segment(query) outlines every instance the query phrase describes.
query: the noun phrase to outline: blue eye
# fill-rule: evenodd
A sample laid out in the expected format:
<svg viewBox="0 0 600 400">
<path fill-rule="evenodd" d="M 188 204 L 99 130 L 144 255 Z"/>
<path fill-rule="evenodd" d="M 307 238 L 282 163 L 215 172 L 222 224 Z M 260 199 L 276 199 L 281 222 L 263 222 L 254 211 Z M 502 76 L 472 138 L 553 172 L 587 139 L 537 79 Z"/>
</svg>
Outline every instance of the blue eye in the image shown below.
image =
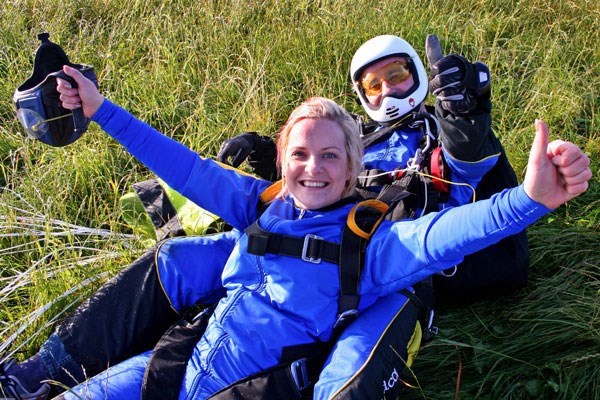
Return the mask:
<svg viewBox="0 0 600 400">
<path fill-rule="evenodd" d="M 305 153 L 301 151 L 295 151 L 291 153 L 291 157 L 296 158 L 298 158 L 305 157 Z"/>
<path fill-rule="evenodd" d="M 331 152 L 328 152 L 324 154 L 323 157 L 329 159 L 333 159 L 337 158 L 337 155 L 336 154 Z"/>
</svg>

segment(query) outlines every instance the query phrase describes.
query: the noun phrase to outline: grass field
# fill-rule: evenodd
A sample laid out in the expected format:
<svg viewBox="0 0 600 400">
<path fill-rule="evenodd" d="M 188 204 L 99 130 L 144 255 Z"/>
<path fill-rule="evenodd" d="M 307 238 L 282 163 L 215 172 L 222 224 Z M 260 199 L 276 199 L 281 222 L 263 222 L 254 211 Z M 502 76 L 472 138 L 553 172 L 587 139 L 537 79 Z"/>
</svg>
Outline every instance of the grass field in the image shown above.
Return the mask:
<svg viewBox="0 0 600 400">
<path fill-rule="evenodd" d="M 15 116 L 11 99 L 15 88 L 31 75 L 38 32 L 50 32 L 52 41 L 60 44 L 74 62 L 94 65 L 104 95 L 205 156 L 214 156 L 223 140 L 248 129 L 272 136 L 298 102 L 312 95 L 330 96 L 353 112 L 362 113 L 352 94 L 348 77 L 350 58 L 359 45 L 376 34 L 398 34 L 413 44 L 424 60 L 424 40 L 428 33 L 438 34 L 444 50 L 487 63 L 492 72 L 493 128 L 505 147 L 518 176 L 522 178 L 536 117 L 548 121 L 552 137 L 575 141 L 590 157 L 595 175 L 590 190 L 529 229 L 531 257 L 530 283 L 527 288 L 507 297 L 439 310 L 440 336 L 422 348 L 409 381 L 418 388 L 406 390 L 406 399 L 600 399 L 600 193 L 598 161 L 600 154 L 600 5 L 593 0 L 469 1 L 288 1 L 221 1 L 7 0 L 0 14 L 0 187 L 0 353 L 22 359 L 32 354 L 47 336 L 56 320 L 143 250 L 144 244 L 127 227 L 118 208 L 120 196 L 129 191 L 132 184 L 152 175 L 93 124 L 78 142 L 63 148 L 52 148 L 26 137 Z"/>
</svg>

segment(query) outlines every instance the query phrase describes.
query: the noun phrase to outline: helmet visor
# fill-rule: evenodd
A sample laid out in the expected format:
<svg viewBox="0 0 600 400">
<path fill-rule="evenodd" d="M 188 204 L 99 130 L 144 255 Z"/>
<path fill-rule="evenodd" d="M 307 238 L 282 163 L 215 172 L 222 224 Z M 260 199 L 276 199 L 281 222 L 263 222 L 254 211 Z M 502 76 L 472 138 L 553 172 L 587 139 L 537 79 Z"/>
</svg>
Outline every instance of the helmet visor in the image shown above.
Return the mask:
<svg viewBox="0 0 600 400">
<path fill-rule="evenodd" d="M 391 85 L 397 85 L 407 80 L 411 74 L 409 60 L 405 59 L 403 60 L 397 60 L 387 64 L 373 71 L 370 71 L 364 74 L 360 81 L 361 86 L 366 96 L 376 96 L 382 93 L 382 83 L 384 81 Z"/>
<path fill-rule="evenodd" d="M 39 113 L 31 109 L 21 108 L 16 111 L 18 119 L 24 128 L 30 138 L 37 139 L 48 133 L 49 129 L 49 125 L 47 120 L 42 117 Z"/>
</svg>

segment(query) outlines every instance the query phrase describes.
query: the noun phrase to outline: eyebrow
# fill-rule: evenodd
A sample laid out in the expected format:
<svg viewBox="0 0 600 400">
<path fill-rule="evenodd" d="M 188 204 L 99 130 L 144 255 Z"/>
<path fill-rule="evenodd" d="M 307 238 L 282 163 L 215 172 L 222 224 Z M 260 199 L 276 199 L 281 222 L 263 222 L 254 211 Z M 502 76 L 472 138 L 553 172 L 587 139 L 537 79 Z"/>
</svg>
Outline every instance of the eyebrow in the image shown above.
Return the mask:
<svg viewBox="0 0 600 400">
<path fill-rule="evenodd" d="M 342 151 L 346 149 L 335 146 L 329 146 L 322 149 L 323 150 L 329 150 L 334 149 L 340 151 Z"/>
<path fill-rule="evenodd" d="M 342 151 L 342 152 L 346 149 L 344 148 L 346 147 L 342 148 L 335 146 L 329 146 L 319 149 L 319 151 L 323 151 L 334 150 Z M 307 147 L 305 146 L 289 146 L 288 149 L 289 150 L 307 149 Z"/>
</svg>

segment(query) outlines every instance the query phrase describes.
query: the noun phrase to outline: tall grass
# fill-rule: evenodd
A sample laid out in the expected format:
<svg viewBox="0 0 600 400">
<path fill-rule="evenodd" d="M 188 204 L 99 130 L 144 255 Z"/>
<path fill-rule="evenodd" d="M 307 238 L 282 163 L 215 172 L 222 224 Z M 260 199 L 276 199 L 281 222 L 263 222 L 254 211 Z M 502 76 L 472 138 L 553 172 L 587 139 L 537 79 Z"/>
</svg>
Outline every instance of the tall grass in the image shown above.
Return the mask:
<svg viewBox="0 0 600 400">
<path fill-rule="evenodd" d="M 235 1 L 161 1 L 67 0 L 61 1 L 6 1 L 0 13 L 0 112 L 0 217 L 0 351 L 22 358 L 31 355 L 51 330 L 52 323 L 139 253 L 143 246 L 129 231 L 120 216 L 118 198 L 150 173 L 93 125 L 80 141 L 64 148 L 52 148 L 26 138 L 14 115 L 11 99 L 14 89 L 31 74 L 38 33 L 45 31 L 66 50 L 72 61 L 94 65 L 104 95 L 204 155 L 214 156 L 222 140 L 249 129 L 273 135 L 292 109 L 307 96 L 324 95 L 333 98 L 354 112 L 362 113 L 351 93 L 347 75 L 352 54 L 361 43 L 377 34 L 394 33 L 406 38 L 424 56 L 423 42 L 428 33 L 437 33 L 445 50 L 487 62 L 493 74 L 493 129 L 501 139 L 519 176 L 523 174 L 536 117 L 549 121 L 552 137 L 574 141 L 589 153 L 596 176 L 588 193 L 564 206 L 529 230 L 532 261 L 529 288 L 504 298 L 440 310 L 441 334 L 421 350 L 412 378 L 421 388 L 405 392 L 408 398 L 454 399 L 458 384 L 459 399 L 533 398 L 584 399 L 600 398 L 600 234 L 598 160 L 600 154 L 599 113 L 600 73 L 599 3 L 585 0 L 477 1 L 309 1 L 305 0 Z"/>
</svg>

